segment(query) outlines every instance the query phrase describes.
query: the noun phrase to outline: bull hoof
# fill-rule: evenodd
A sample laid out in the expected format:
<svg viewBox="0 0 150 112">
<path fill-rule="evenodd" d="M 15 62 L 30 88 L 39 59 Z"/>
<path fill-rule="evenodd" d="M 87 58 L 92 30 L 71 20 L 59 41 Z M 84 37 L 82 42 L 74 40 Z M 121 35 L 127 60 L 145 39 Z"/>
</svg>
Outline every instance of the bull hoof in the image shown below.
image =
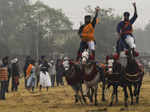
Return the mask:
<svg viewBox="0 0 150 112">
<path fill-rule="evenodd" d="M 112 106 L 112 102 L 108 105 L 111 107 Z"/>
<path fill-rule="evenodd" d="M 104 98 L 102 98 L 103 103 L 105 101 L 107 100 Z"/>
<path fill-rule="evenodd" d="M 96 106 L 99 104 L 97 103 L 93 104 Z"/>
<path fill-rule="evenodd" d="M 120 108 L 120 111 L 125 111 L 125 108 Z"/>
<path fill-rule="evenodd" d="M 87 102 L 85 98 L 83 100 L 86 105 L 87 103 Z"/>
<path fill-rule="evenodd" d="M 127 103 L 126 102 L 125 107 L 128 107 Z"/>
<path fill-rule="evenodd" d="M 132 101 L 130 105 L 133 105 L 133 103 Z"/>
<path fill-rule="evenodd" d="M 139 101 L 136 101 L 136 104 L 139 104 Z"/>
<path fill-rule="evenodd" d="M 83 105 L 83 102 L 81 100 L 81 105 Z"/>
<path fill-rule="evenodd" d="M 74 100 L 76 101 L 73 103 L 77 104 L 78 102 L 78 100 Z"/>
<path fill-rule="evenodd" d="M 95 100 L 95 106 L 99 105 L 98 104 L 97 100 L 96 102 Z"/>
<path fill-rule="evenodd" d="M 93 103 L 93 99 L 90 98 L 90 103 Z"/>
<path fill-rule="evenodd" d="M 79 100 L 78 99 L 76 95 L 75 96 L 75 103 L 74 101 L 75 104 L 78 103 Z"/>
<path fill-rule="evenodd" d="M 115 103 L 118 104 L 119 101 L 117 99 Z"/>
<path fill-rule="evenodd" d="M 139 104 L 139 98 L 136 98 L 136 104 Z"/>
</svg>

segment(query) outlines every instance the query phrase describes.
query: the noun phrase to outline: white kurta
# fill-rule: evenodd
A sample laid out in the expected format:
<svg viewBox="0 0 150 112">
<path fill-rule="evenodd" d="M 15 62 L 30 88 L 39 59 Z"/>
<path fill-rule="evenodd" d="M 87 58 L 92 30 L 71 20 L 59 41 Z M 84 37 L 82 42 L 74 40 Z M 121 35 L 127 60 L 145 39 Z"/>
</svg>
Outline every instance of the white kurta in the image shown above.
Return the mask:
<svg viewBox="0 0 150 112">
<path fill-rule="evenodd" d="M 43 87 L 50 87 L 51 85 L 51 80 L 48 72 L 45 72 L 45 75 L 41 70 L 40 72 L 40 85 Z"/>
</svg>

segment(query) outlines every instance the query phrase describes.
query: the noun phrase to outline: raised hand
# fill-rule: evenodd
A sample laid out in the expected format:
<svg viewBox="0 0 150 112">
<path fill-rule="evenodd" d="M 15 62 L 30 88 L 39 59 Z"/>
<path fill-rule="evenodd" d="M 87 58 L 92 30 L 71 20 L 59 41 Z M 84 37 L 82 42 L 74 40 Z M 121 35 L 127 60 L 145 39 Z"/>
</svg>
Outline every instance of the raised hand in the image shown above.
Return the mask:
<svg viewBox="0 0 150 112">
<path fill-rule="evenodd" d="M 136 7 L 136 3 L 134 1 L 133 6 L 135 9 Z"/>
</svg>

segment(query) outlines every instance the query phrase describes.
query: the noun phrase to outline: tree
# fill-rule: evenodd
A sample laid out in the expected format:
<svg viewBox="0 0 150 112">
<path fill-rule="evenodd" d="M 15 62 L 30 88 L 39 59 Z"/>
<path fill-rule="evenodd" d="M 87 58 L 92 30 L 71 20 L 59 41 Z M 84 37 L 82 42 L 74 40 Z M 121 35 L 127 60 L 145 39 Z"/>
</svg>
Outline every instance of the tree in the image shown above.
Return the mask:
<svg viewBox="0 0 150 112">
<path fill-rule="evenodd" d="M 61 9 L 57 10 L 53 8 L 51 8 L 41 2 L 37 2 L 34 4 L 28 4 L 23 0 L 1 0 L 0 3 L 0 38 L 1 42 L 0 47 L 0 51 L 7 51 L 5 52 L 0 52 L 6 55 L 13 54 L 28 55 L 37 56 L 37 53 L 42 53 L 39 55 L 45 54 L 49 54 L 50 50 L 48 49 L 54 44 L 56 39 L 54 37 L 55 32 L 59 30 L 63 30 L 67 29 L 68 30 L 72 29 L 72 24 L 62 11 Z"/>
<path fill-rule="evenodd" d="M 10 54 L 11 50 L 9 49 L 11 48 L 10 43 L 12 39 L 16 33 L 17 30 L 16 30 L 19 23 L 19 19 L 22 13 L 21 14 L 23 4 L 23 0 L 1 0 L 0 3 L 0 41 L 1 45 L 0 47 L 0 51 L 4 51 L 0 54 L 6 55 Z"/>
<path fill-rule="evenodd" d="M 63 50 L 66 55 L 73 58 L 76 58 L 77 52 L 79 47 L 80 39 L 80 38 L 77 33 L 77 30 L 74 30 L 69 32 L 72 32 L 72 35 L 69 35 L 70 38 L 66 38 L 64 45 L 63 43 L 63 47 L 64 49 Z"/>
<path fill-rule="evenodd" d="M 37 49 L 38 51 L 39 53 L 43 54 L 47 54 L 50 52 L 49 49 L 53 45 L 55 40 L 54 37 L 55 37 L 54 35 L 56 31 L 67 29 L 71 29 L 72 28 L 72 24 L 62 11 L 63 10 L 58 10 L 51 8 L 47 6 L 41 2 L 36 2 L 35 4 L 31 6 L 27 6 L 26 9 L 27 9 L 25 15 L 23 16 L 25 16 L 22 24 L 25 24 L 23 28 L 24 31 L 28 30 L 29 27 L 30 31 L 29 32 L 27 31 L 26 33 L 30 34 L 30 37 L 31 42 L 33 42 L 29 45 L 33 45 L 29 48 L 35 48 L 30 51 L 34 54 L 32 55 L 36 55 Z M 28 38 L 29 38 L 29 37 L 25 37 Z M 38 49 L 36 48 L 40 48 Z"/>
</svg>

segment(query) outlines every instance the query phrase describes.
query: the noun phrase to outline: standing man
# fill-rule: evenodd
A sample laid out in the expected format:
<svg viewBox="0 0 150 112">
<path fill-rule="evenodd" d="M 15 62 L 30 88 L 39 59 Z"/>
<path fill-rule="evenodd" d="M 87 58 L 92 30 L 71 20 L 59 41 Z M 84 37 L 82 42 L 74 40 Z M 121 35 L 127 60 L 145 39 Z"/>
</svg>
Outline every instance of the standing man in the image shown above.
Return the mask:
<svg viewBox="0 0 150 112">
<path fill-rule="evenodd" d="M 79 28 L 79 32 L 78 33 L 81 39 L 80 46 L 79 50 L 78 51 L 77 59 L 75 60 L 79 61 L 80 58 L 82 53 L 84 50 L 85 49 L 89 48 L 91 52 L 90 57 L 91 60 L 95 60 L 95 42 L 96 44 L 94 34 L 96 23 L 97 25 L 97 21 L 98 13 L 100 9 L 98 6 L 95 10 L 96 12 L 95 16 L 93 20 L 92 19 L 91 15 L 86 15 L 84 18 L 85 23 Z"/>
<path fill-rule="evenodd" d="M 6 99 L 5 96 L 6 91 L 7 87 L 8 79 L 8 57 L 7 56 L 3 58 L 2 61 L 3 64 L 0 66 L 0 81 L 1 85 L 0 92 L 0 100 L 5 100 Z"/>
<path fill-rule="evenodd" d="M 50 63 L 50 73 L 52 86 L 53 88 L 55 83 L 56 70 L 56 66 L 53 60 L 51 60 Z"/>
<path fill-rule="evenodd" d="M 19 80 L 20 74 L 19 73 L 18 60 L 19 59 L 15 58 L 11 61 L 12 63 L 12 89 L 11 87 L 12 91 L 18 91 Z"/>
<path fill-rule="evenodd" d="M 5 57 L 7 61 L 6 66 L 7 64 L 8 74 L 8 80 L 6 86 L 6 91 L 8 94 L 9 90 L 9 84 L 11 76 L 11 65 L 9 59 L 9 57 L 7 56 Z"/>
<path fill-rule="evenodd" d="M 48 92 L 48 89 L 51 85 L 51 82 L 50 77 L 48 71 L 50 70 L 48 70 L 50 66 L 45 56 L 43 56 L 41 57 L 40 68 L 40 92 L 42 88 L 45 87 L 47 88 L 47 90 Z"/>
<path fill-rule="evenodd" d="M 25 85 L 24 83 L 25 87 L 26 89 L 27 87 L 27 83 L 26 74 L 27 76 L 26 71 L 30 63 L 31 59 L 30 55 L 29 57 L 28 55 L 25 60 L 25 64 L 23 69 L 24 73 L 24 79 Z"/>
<path fill-rule="evenodd" d="M 138 16 L 137 17 L 137 12 L 136 3 L 133 3 L 134 10 L 134 14 L 132 18 L 130 19 L 129 20 L 130 14 L 129 12 L 124 12 L 124 20 L 119 23 L 117 27 L 117 32 L 119 37 L 117 41 L 117 45 L 116 48 L 118 56 L 120 56 L 120 52 L 123 51 L 125 50 L 123 49 L 127 49 L 130 50 L 133 54 L 134 57 L 137 53 L 135 51 L 136 46 L 135 43 L 135 38 L 132 33 L 133 33 L 133 28 L 132 26 L 135 22 Z"/>
<path fill-rule="evenodd" d="M 57 86 L 62 85 L 64 85 L 63 79 L 63 75 L 64 69 L 62 64 L 62 60 L 60 59 L 58 59 L 56 65 L 56 82 Z"/>
<path fill-rule="evenodd" d="M 35 64 L 35 60 L 32 59 L 31 61 L 30 59 L 30 63 L 27 69 L 26 74 L 27 84 L 27 88 L 29 91 L 32 87 L 32 92 L 34 92 L 34 90 L 36 82 L 36 78 L 35 71 L 36 71 Z"/>
</svg>

